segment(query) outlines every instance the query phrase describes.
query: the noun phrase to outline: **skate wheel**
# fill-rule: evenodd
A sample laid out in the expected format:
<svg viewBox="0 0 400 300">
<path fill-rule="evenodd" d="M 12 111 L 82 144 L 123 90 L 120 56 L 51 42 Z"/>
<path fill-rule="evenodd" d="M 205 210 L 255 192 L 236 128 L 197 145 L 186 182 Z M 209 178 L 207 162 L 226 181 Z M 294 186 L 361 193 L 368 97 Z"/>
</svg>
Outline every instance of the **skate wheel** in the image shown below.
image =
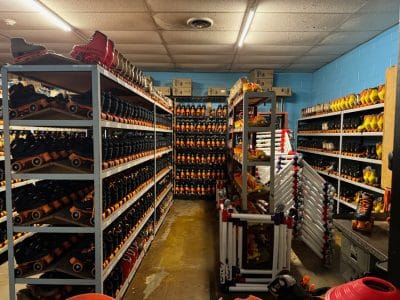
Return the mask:
<svg viewBox="0 0 400 300">
<path fill-rule="evenodd" d="M 95 268 L 92 268 L 91 272 L 90 272 L 93 277 L 95 277 Z"/>
<path fill-rule="evenodd" d="M 16 162 L 12 164 L 12 170 L 16 172 L 18 172 L 22 170 L 22 164 L 20 162 Z"/>
<path fill-rule="evenodd" d="M 33 211 L 31 215 L 33 220 L 36 220 L 41 218 L 42 216 L 42 215 L 41 211 L 37 210 L 35 211 Z"/>
<path fill-rule="evenodd" d="M 83 265 L 80 263 L 74 263 L 72 267 L 73 271 L 78 273 L 82 271 L 83 269 Z"/>
<path fill-rule="evenodd" d="M 9 114 L 11 120 L 12 119 L 13 119 L 17 117 L 18 115 L 17 111 L 13 110 L 11 110 Z"/>
<path fill-rule="evenodd" d="M 36 112 L 38 110 L 38 106 L 35 104 L 31 104 L 29 107 L 29 111 L 32 112 Z"/>
<path fill-rule="evenodd" d="M 43 161 L 44 160 L 40 157 L 36 157 L 32 159 L 32 163 L 34 166 L 38 166 L 42 165 Z"/>
<path fill-rule="evenodd" d="M 91 110 L 87 112 L 87 117 L 91 119 L 93 118 L 93 110 L 92 112 Z"/>
<path fill-rule="evenodd" d="M 72 220 L 73 219 L 77 221 L 81 218 L 81 212 L 77 211 L 75 211 L 71 213 Z"/>
<path fill-rule="evenodd" d="M 82 163 L 81 159 L 77 158 L 76 158 L 72 160 L 71 163 L 74 167 L 79 167 L 83 164 Z"/>
<path fill-rule="evenodd" d="M 36 271 L 42 271 L 44 267 L 43 264 L 44 263 L 39 262 L 35 262 L 33 265 L 33 270 Z"/>
<path fill-rule="evenodd" d="M 68 107 L 69 112 L 74 113 L 74 114 L 77 113 L 78 109 L 78 106 L 73 104 Z"/>
<path fill-rule="evenodd" d="M 24 274 L 23 273 L 22 269 L 18 268 L 16 268 L 15 271 L 15 275 L 16 277 L 20 277 Z"/>
<path fill-rule="evenodd" d="M 24 219 L 20 216 L 18 215 L 14 217 L 14 223 L 17 224 L 22 224 L 23 220 Z"/>
</svg>

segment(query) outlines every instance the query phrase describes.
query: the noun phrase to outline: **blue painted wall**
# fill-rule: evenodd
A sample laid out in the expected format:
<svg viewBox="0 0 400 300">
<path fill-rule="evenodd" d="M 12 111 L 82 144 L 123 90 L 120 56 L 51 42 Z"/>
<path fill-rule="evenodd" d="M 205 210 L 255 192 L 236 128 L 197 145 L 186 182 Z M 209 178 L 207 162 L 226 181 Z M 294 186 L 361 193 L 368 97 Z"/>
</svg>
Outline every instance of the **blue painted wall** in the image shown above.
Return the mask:
<svg viewBox="0 0 400 300">
<path fill-rule="evenodd" d="M 326 102 L 350 93 L 358 93 L 366 88 L 376 86 L 385 82 L 385 72 L 387 68 L 396 64 L 398 59 L 398 26 L 394 26 L 379 35 L 342 56 L 313 73 L 313 98 L 313 103 L 319 103 Z"/>
<path fill-rule="evenodd" d="M 285 105 L 284 109 L 289 113 L 289 128 L 296 130 L 297 122 L 302 108 L 318 103 L 323 103 L 350 93 L 357 93 L 365 88 L 378 85 L 384 82 L 385 75 L 385 71 L 388 67 L 397 64 L 398 48 L 398 26 L 397 25 L 382 33 L 373 39 L 363 44 L 313 73 L 299 73 L 277 72 L 274 75 L 274 86 L 288 86 L 292 88 L 293 96 L 285 99 Z M 155 85 L 168 86 L 172 86 L 172 82 L 173 78 L 183 78 L 188 77 L 192 78 L 193 84 L 193 95 L 198 96 L 207 95 L 207 87 L 214 86 L 231 87 L 240 76 L 246 76 L 248 73 L 232 72 L 234 73 L 180 72 L 147 72 L 155 81 Z"/>
</svg>

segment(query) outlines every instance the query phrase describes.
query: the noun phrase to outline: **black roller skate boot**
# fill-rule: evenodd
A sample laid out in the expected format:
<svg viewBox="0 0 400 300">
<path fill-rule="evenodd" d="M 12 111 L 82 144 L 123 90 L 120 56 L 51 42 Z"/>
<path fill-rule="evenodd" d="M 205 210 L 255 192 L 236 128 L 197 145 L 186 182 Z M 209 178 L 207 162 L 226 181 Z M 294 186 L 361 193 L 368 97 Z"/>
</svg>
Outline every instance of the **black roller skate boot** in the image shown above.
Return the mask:
<svg viewBox="0 0 400 300">
<path fill-rule="evenodd" d="M 31 59 L 35 57 L 44 55 L 48 53 L 48 51 L 45 46 L 37 44 L 29 43 L 23 38 L 12 38 L 10 39 L 11 45 L 11 52 L 14 59 L 13 64 L 19 63 L 30 60 Z"/>
</svg>

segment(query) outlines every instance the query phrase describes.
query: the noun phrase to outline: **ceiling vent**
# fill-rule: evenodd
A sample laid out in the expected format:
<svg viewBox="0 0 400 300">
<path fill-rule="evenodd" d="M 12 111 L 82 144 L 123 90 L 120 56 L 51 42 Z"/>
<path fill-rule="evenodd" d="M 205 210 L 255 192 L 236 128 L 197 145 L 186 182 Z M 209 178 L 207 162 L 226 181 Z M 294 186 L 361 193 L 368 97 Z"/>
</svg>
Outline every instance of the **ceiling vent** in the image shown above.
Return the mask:
<svg viewBox="0 0 400 300">
<path fill-rule="evenodd" d="M 191 18 L 187 20 L 187 25 L 195 29 L 203 29 L 210 28 L 213 24 L 213 23 L 212 19 L 208 18 Z"/>
</svg>

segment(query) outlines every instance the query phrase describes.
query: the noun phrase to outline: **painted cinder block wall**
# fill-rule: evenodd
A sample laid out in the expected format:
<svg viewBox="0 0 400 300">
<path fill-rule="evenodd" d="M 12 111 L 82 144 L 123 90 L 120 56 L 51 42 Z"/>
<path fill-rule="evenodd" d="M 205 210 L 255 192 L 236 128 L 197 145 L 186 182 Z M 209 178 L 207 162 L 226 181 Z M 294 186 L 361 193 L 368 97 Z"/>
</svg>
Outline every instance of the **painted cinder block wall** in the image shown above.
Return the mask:
<svg viewBox="0 0 400 300">
<path fill-rule="evenodd" d="M 397 64 L 398 54 L 398 25 L 396 25 L 367 42 L 347 53 L 313 73 L 293 73 L 276 71 L 274 75 L 274 86 L 288 86 L 292 88 L 293 96 L 285 98 L 285 104 L 284 108 L 289 114 L 289 128 L 297 130 L 297 122 L 302 108 L 318 103 L 323 103 L 350 93 L 357 93 L 365 88 L 379 85 L 384 82 L 386 69 L 391 66 Z M 207 95 L 207 87 L 214 86 L 231 87 L 240 76 L 246 76 L 248 73 L 232 72 L 218 72 L 214 73 L 200 72 L 147 72 L 155 81 L 155 85 L 172 86 L 172 78 L 190 77 L 193 81 L 193 96 L 200 96 Z"/>
</svg>

